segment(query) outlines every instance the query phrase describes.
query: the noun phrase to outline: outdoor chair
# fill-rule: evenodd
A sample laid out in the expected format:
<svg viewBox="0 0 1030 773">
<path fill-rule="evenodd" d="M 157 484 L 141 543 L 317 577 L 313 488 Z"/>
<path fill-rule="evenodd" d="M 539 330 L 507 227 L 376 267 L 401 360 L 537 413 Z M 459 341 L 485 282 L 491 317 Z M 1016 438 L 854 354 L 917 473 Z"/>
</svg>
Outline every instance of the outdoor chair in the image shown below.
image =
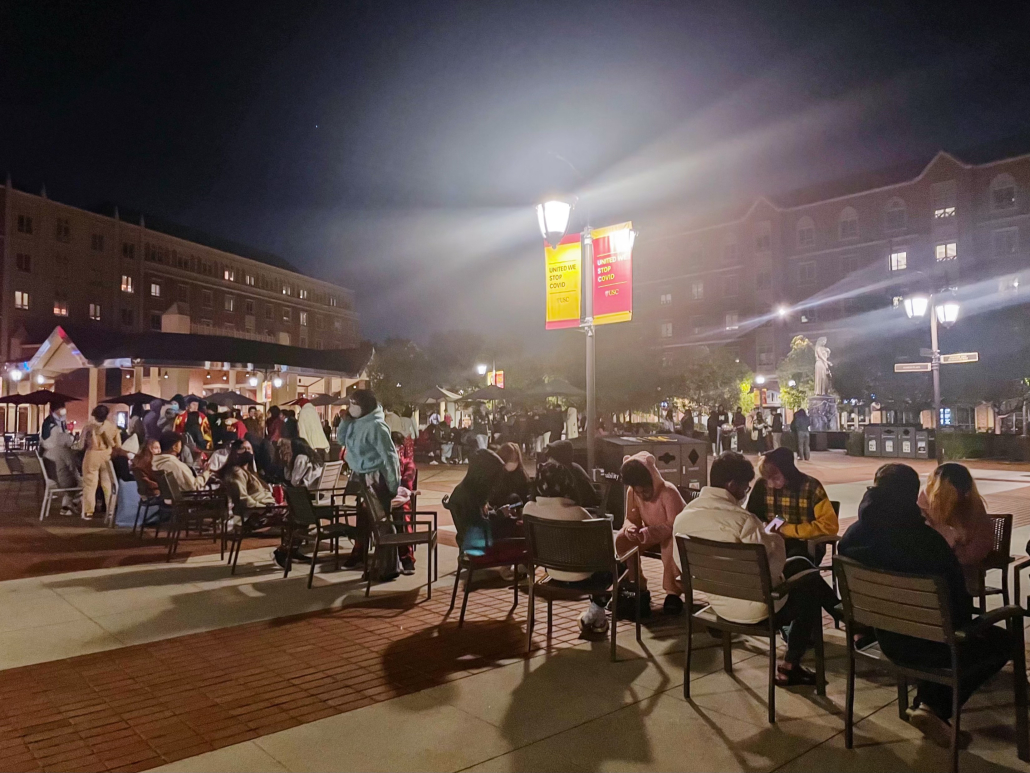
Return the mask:
<svg viewBox="0 0 1030 773">
<path fill-rule="evenodd" d="M 81 492 L 81 486 L 63 488 L 58 485 L 56 467 L 53 461 L 43 456 L 37 447 L 35 452 L 40 466 L 44 484 L 44 491 L 40 514 L 41 521 L 49 516 L 54 498 L 70 493 L 74 494 Z"/>
<path fill-rule="evenodd" d="M 527 629 L 527 652 L 532 649 L 532 637 L 535 620 L 535 600 L 537 596 L 547 600 L 547 635 L 548 647 L 551 639 L 554 601 L 577 601 L 612 592 L 611 615 L 611 661 L 617 661 L 618 600 L 620 587 L 628 578 L 629 568 L 619 571 L 619 563 L 623 564 L 639 550 L 636 546 L 621 556 L 616 554 L 613 529 L 608 518 L 598 518 L 582 521 L 564 521 L 524 515 L 523 522 L 526 536 L 529 591 Z M 589 573 L 608 572 L 613 581 L 599 581 L 588 586 L 572 588 L 559 586 L 549 577 L 537 580 L 535 571 L 539 567 L 548 570 Z M 636 592 L 636 640 L 641 640 L 641 592 Z"/>
<path fill-rule="evenodd" d="M 413 547 L 422 544 L 427 545 L 427 600 L 431 599 L 433 578 L 433 550 L 437 543 L 438 535 L 432 521 L 415 520 L 409 521 L 407 530 L 396 531 L 397 525 L 378 497 L 370 490 L 363 479 L 359 479 L 357 484 L 368 521 L 368 544 L 365 550 L 365 561 L 366 597 L 369 597 L 373 578 L 373 566 L 378 565 L 379 550 L 409 545 Z"/>
<path fill-rule="evenodd" d="M 210 519 L 213 541 L 222 536 L 222 556 L 224 556 L 227 510 L 224 491 L 218 490 L 193 491 L 185 492 L 181 491 L 174 477 L 161 470 L 154 470 L 163 500 L 170 504 L 172 516 L 168 527 L 169 545 L 166 561 L 170 559 L 177 551 L 180 538 L 183 530 L 188 537 L 191 523 L 195 524 L 199 535 L 203 535 L 205 519 Z"/>
<path fill-rule="evenodd" d="M 250 537 L 261 536 L 272 537 L 278 530 L 281 540 L 281 547 L 292 548 L 287 542 L 287 530 L 288 506 L 272 504 L 254 508 L 245 505 L 233 486 L 224 486 L 231 507 L 226 522 L 224 539 L 229 545 L 229 553 L 228 562 L 231 566 L 231 575 L 235 572 L 243 540 Z"/>
<path fill-rule="evenodd" d="M 322 473 L 316 486 L 309 491 L 315 505 L 334 505 L 338 490 L 342 496 L 344 489 L 339 486 L 343 465 L 342 461 L 326 462 L 322 469 Z"/>
<path fill-rule="evenodd" d="M 513 573 L 512 587 L 514 598 L 509 615 L 518 607 L 520 574 L 518 566 L 526 560 L 525 540 L 519 537 L 504 540 L 494 545 L 503 545 L 505 549 L 496 555 L 482 555 L 466 552 L 464 547 L 459 546 L 459 552 L 452 595 L 447 614 L 451 613 L 454 608 L 462 570 L 466 572 L 463 600 L 459 617 L 458 628 L 463 627 L 469 595 L 472 589 L 472 579 L 476 571 L 512 567 Z"/>
<path fill-rule="evenodd" d="M 732 633 L 768 640 L 768 722 L 776 722 L 775 699 L 777 656 L 776 641 L 778 630 L 775 620 L 775 602 L 786 597 L 789 592 L 811 576 L 819 576 L 818 568 L 806 569 L 774 587 L 764 546 L 760 544 L 729 543 L 675 535 L 681 561 L 683 590 L 690 611 L 694 591 L 766 604 L 768 617 L 759 623 L 749 624 L 732 622 L 719 617 L 709 605 L 686 615 L 687 632 L 683 691 L 685 699 L 690 700 L 690 674 L 694 623 L 722 633 L 724 672 L 732 673 Z M 825 695 L 825 676 L 823 630 L 819 624 L 814 639 L 817 683 L 816 687 L 818 695 Z"/>
<path fill-rule="evenodd" d="M 414 488 L 411 493 L 410 504 L 410 510 L 408 514 L 412 518 L 417 520 L 419 516 L 432 519 L 433 532 L 438 532 L 438 512 L 435 510 L 426 510 L 422 511 L 418 510 L 418 470 L 416 469 L 414 484 Z M 433 545 L 433 582 L 438 580 L 439 559 L 438 556 L 438 542 Z"/>
<path fill-rule="evenodd" d="M 312 587 L 319 546 L 324 540 L 329 540 L 337 572 L 339 569 L 339 541 L 341 537 L 351 539 L 356 536 L 356 527 L 344 523 L 334 522 L 323 525 L 322 520 L 334 520 L 332 508 L 317 506 L 312 503 L 312 497 L 317 495 L 316 491 L 309 492 L 305 487 L 287 487 L 285 492 L 289 510 L 287 518 L 287 532 L 284 541 L 288 548 L 284 578 L 288 575 L 292 567 L 292 557 L 294 545 L 308 538 L 313 542 L 313 548 L 307 588 Z"/>
<path fill-rule="evenodd" d="M 967 583 L 971 595 L 979 601 L 979 613 L 985 613 L 987 596 L 1001 594 L 1004 607 L 1010 605 L 1009 583 L 1008 576 L 1010 567 L 1015 559 L 1010 555 L 1013 524 L 1013 516 L 1009 514 L 992 514 L 988 516 L 992 522 L 994 541 L 991 551 L 983 561 L 977 574 L 971 577 Z M 1000 570 L 1001 574 L 1000 588 L 987 585 L 987 571 Z M 1016 590 L 1016 601 L 1017 605 L 1019 592 L 1017 583 Z M 1018 569 L 1016 581 L 1018 584 Z"/>
<path fill-rule="evenodd" d="M 845 747 L 853 749 L 854 700 L 856 663 L 859 656 L 895 673 L 897 680 L 899 717 L 907 719 L 909 678 L 951 686 L 953 698 L 951 725 L 951 772 L 957 773 L 961 711 L 959 692 L 961 673 L 959 646 L 1004 619 L 1012 639 L 1012 656 L 1016 713 L 1016 740 L 1019 759 L 1030 762 L 1030 737 L 1028 733 L 1027 690 L 1022 609 L 1017 606 L 1004 606 L 976 618 L 967 627 L 956 630 L 951 619 L 950 590 L 942 577 L 913 575 L 869 568 L 853 560 L 838 556 L 833 562 L 842 594 L 848 658 L 848 670 L 845 712 Z M 951 653 L 951 668 L 917 667 L 895 663 L 874 648 L 856 649 L 854 639 L 856 624 L 946 645 Z"/>
<path fill-rule="evenodd" d="M 151 495 L 150 483 L 142 471 L 134 467 L 132 472 L 136 485 L 139 498 L 133 529 L 133 535 L 139 527 L 139 539 L 143 538 L 151 508 L 156 508 L 158 516 L 155 521 L 155 539 L 159 536 L 161 521 L 161 511 L 163 507 L 163 500 L 160 494 L 156 495 Z"/>
</svg>

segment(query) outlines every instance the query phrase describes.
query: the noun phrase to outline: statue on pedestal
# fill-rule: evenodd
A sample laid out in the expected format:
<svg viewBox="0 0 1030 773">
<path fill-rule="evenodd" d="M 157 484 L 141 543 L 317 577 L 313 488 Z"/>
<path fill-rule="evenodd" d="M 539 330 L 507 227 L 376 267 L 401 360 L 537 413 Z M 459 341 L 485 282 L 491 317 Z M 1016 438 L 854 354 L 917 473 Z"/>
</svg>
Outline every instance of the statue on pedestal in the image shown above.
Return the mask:
<svg viewBox="0 0 1030 773">
<path fill-rule="evenodd" d="M 830 394 L 831 384 L 831 368 L 832 364 L 829 359 L 830 351 L 827 345 L 827 337 L 819 337 L 815 343 L 813 348 L 815 356 L 814 379 L 814 394 L 808 400 L 808 412 L 813 431 L 837 431 L 839 427 L 839 417 L 837 407 L 837 397 Z"/>
<path fill-rule="evenodd" d="M 829 359 L 830 350 L 826 344 L 827 340 L 826 337 L 819 337 L 813 348 L 815 356 L 814 383 L 814 391 L 815 395 L 826 395 L 830 394 L 831 377 L 831 368 L 832 364 Z"/>
</svg>

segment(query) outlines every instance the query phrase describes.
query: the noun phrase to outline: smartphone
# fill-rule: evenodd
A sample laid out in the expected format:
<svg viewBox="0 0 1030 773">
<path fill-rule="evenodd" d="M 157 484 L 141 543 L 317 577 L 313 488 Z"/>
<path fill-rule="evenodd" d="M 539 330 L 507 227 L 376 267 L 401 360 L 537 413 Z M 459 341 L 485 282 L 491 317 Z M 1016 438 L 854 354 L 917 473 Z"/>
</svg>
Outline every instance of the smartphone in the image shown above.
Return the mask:
<svg viewBox="0 0 1030 773">
<path fill-rule="evenodd" d="M 775 517 L 766 525 L 765 529 L 768 533 L 772 533 L 774 531 L 778 529 L 785 523 L 784 519 L 779 517 Z"/>
</svg>

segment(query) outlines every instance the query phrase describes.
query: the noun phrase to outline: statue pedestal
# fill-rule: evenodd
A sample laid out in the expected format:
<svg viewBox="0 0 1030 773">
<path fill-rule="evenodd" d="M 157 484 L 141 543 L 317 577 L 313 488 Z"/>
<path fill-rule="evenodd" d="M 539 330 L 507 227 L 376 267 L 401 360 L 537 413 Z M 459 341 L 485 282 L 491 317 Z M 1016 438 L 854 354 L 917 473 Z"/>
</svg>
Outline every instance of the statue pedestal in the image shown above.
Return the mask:
<svg viewBox="0 0 1030 773">
<path fill-rule="evenodd" d="M 836 397 L 831 395 L 815 395 L 808 398 L 808 411 L 812 432 L 820 432 L 839 431 L 839 417 Z"/>
</svg>

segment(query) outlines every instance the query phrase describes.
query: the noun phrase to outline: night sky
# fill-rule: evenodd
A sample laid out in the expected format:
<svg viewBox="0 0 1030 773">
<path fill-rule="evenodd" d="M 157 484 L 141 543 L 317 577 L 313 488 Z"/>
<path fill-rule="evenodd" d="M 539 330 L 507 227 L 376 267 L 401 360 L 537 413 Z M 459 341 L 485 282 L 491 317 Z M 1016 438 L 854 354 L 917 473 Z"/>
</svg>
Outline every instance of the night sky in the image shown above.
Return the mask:
<svg viewBox="0 0 1030 773">
<path fill-rule="evenodd" d="M 727 2 L 337 2 L 65 3 L 7 0 L 0 7 L 0 171 L 9 170 L 18 186 L 91 209 L 110 201 L 282 255 L 306 271 L 357 290 L 364 335 L 377 341 L 393 334 L 423 339 L 434 330 L 457 327 L 515 333 L 534 341 L 543 335 L 543 256 L 531 206 L 547 188 L 575 188 L 598 222 L 629 219 L 646 224 L 649 214 L 678 201 L 708 204 L 782 190 L 922 156 L 1030 132 L 1030 3 Z"/>
</svg>

